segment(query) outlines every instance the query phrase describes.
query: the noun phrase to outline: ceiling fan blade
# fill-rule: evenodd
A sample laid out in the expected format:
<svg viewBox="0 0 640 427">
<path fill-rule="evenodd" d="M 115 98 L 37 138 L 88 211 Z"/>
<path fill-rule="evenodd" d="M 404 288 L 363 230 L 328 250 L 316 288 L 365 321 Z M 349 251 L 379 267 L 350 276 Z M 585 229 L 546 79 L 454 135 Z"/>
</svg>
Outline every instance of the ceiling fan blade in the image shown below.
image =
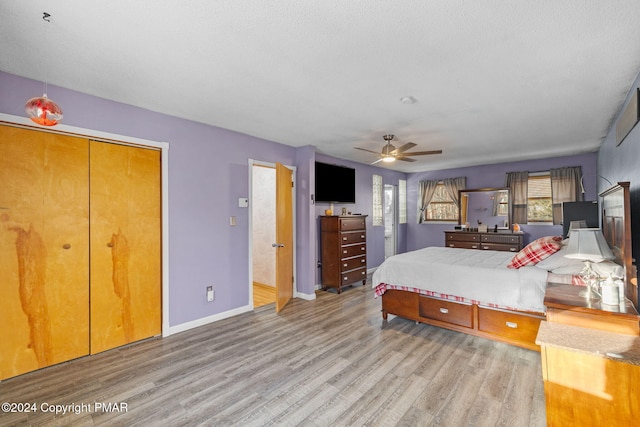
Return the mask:
<svg viewBox="0 0 640 427">
<path fill-rule="evenodd" d="M 371 153 L 373 153 L 377 155 L 380 155 L 380 153 L 378 152 L 366 149 L 357 147 L 353 147 L 356 149 L 364 151 Z"/>
<path fill-rule="evenodd" d="M 404 161 L 409 162 L 413 162 L 417 161 L 415 159 L 402 156 L 398 156 L 397 158 L 396 156 L 396 160 Z"/>
<path fill-rule="evenodd" d="M 442 152 L 442 150 L 433 150 L 431 151 L 427 151 L 411 152 L 401 154 L 404 156 L 415 156 L 426 155 L 441 154 Z"/>
<path fill-rule="evenodd" d="M 400 154 L 418 145 L 412 142 L 409 142 L 401 146 L 394 150 L 394 154 Z"/>
<path fill-rule="evenodd" d="M 369 164 L 372 165 L 376 164 L 382 161 L 384 159 L 380 158 L 379 159 Z"/>
</svg>

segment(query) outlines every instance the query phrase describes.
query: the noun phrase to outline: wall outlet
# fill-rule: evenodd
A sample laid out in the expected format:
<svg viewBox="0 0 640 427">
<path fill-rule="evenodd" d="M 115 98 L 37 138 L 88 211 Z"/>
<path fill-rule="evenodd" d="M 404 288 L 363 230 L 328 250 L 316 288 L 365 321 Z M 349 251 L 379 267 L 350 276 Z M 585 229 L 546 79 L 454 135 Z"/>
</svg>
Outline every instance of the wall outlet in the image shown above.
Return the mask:
<svg viewBox="0 0 640 427">
<path fill-rule="evenodd" d="M 209 302 L 214 301 L 214 291 L 212 286 L 207 286 L 206 291 L 207 297 L 207 301 Z"/>
</svg>

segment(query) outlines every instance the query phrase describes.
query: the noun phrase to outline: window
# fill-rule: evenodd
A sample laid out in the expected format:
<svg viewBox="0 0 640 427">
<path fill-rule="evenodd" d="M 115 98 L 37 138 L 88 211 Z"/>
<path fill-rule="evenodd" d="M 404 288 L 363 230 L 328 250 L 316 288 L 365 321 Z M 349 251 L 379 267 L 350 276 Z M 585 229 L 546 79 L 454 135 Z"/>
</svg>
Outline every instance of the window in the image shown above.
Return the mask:
<svg viewBox="0 0 640 427">
<path fill-rule="evenodd" d="M 458 207 L 454 200 L 449 195 L 446 190 L 444 183 L 438 182 L 432 198 L 425 210 L 424 219 L 426 221 L 458 221 L 459 211 Z"/>
<path fill-rule="evenodd" d="M 374 174 L 372 183 L 373 199 L 372 224 L 374 226 L 379 226 L 383 225 L 383 183 L 382 176 Z"/>
<path fill-rule="evenodd" d="M 527 214 L 527 223 L 553 222 L 553 213 L 551 187 L 551 181 L 549 172 L 541 172 L 543 173 L 529 174 L 528 183 Z"/>
<path fill-rule="evenodd" d="M 399 210 L 398 214 L 399 216 L 398 220 L 400 224 L 407 223 L 407 205 L 406 188 L 406 184 L 407 184 L 406 180 L 401 180 L 401 178 L 398 182 L 398 202 Z"/>
</svg>

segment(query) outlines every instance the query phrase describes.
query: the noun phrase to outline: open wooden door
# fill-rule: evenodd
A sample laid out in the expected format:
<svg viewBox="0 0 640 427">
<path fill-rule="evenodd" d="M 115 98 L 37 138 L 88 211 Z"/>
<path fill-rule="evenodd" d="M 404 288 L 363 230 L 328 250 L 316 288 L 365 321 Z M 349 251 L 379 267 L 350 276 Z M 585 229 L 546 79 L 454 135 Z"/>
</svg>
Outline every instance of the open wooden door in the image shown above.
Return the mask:
<svg viewBox="0 0 640 427">
<path fill-rule="evenodd" d="M 280 163 L 276 163 L 276 243 L 273 245 L 277 246 L 276 257 L 276 312 L 280 312 L 293 296 L 293 225 L 292 188 L 293 184 L 292 171 Z"/>
</svg>

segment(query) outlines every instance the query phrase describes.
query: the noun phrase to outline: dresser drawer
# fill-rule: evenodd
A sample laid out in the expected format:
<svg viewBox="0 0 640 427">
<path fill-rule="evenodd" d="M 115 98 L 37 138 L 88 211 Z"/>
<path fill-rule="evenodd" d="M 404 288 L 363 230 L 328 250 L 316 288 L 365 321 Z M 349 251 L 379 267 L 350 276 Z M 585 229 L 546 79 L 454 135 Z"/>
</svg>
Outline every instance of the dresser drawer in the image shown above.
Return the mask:
<svg viewBox="0 0 640 427">
<path fill-rule="evenodd" d="M 344 285 L 355 282 L 365 280 L 366 278 L 366 268 L 362 268 L 360 269 L 354 270 L 342 273 L 341 278 L 342 285 Z"/>
<path fill-rule="evenodd" d="M 457 232 L 453 233 L 446 233 L 446 238 L 447 242 L 451 241 L 462 242 L 480 242 L 480 235 L 475 233 Z"/>
<path fill-rule="evenodd" d="M 366 267 L 366 256 L 359 256 L 361 257 L 351 258 L 341 260 L 341 264 L 340 268 L 341 272 L 343 272 L 359 268 Z"/>
<path fill-rule="evenodd" d="M 454 241 L 448 241 L 447 243 L 447 247 L 455 248 L 474 249 L 480 249 L 480 243 L 476 242 Z"/>
<path fill-rule="evenodd" d="M 366 244 L 362 243 L 363 244 L 358 244 L 346 246 L 342 246 L 340 250 L 341 250 L 341 259 L 349 258 L 366 254 Z"/>
<path fill-rule="evenodd" d="M 528 342 L 535 342 L 540 323 L 543 318 L 510 312 L 479 307 L 478 328 L 481 331 L 491 333 L 510 338 Z"/>
<path fill-rule="evenodd" d="M 340 233 L 340 240 L 341 244 L 349 244 L 365 242 L 366 240 L 366 233 L 365 231 L 362 231 L 358 232 Z"/>
<path fill-rule="evenodd" d="M 522 236 L 517 236 L 498 233 L 493 234 L 481 234 L 481 242 L 491 243 L 495 243 L 513 245 L 519 245 L 522 239 Z"/>
<path fill-rule="evenodd" d="M 471 305 L 421 296 L 419 304 L 419 316 L 470 328 L 473 328 L 473 308 Z"/>
<path fill-rule="evenodd" d="M 479 246 L 484 250 L 504 251 L 515 252 L 519 252 L 519 245 L 495 244 L 497 243 L 483 243 Z"/>
<path fill-rule="evenodd" d="M 366 228 L 365 221 L 365 217 L 356 217 L 352 218 L 339 218 L 340 224 L 340 230 L 342 231 L 363 230 Z"/>
</svg>

